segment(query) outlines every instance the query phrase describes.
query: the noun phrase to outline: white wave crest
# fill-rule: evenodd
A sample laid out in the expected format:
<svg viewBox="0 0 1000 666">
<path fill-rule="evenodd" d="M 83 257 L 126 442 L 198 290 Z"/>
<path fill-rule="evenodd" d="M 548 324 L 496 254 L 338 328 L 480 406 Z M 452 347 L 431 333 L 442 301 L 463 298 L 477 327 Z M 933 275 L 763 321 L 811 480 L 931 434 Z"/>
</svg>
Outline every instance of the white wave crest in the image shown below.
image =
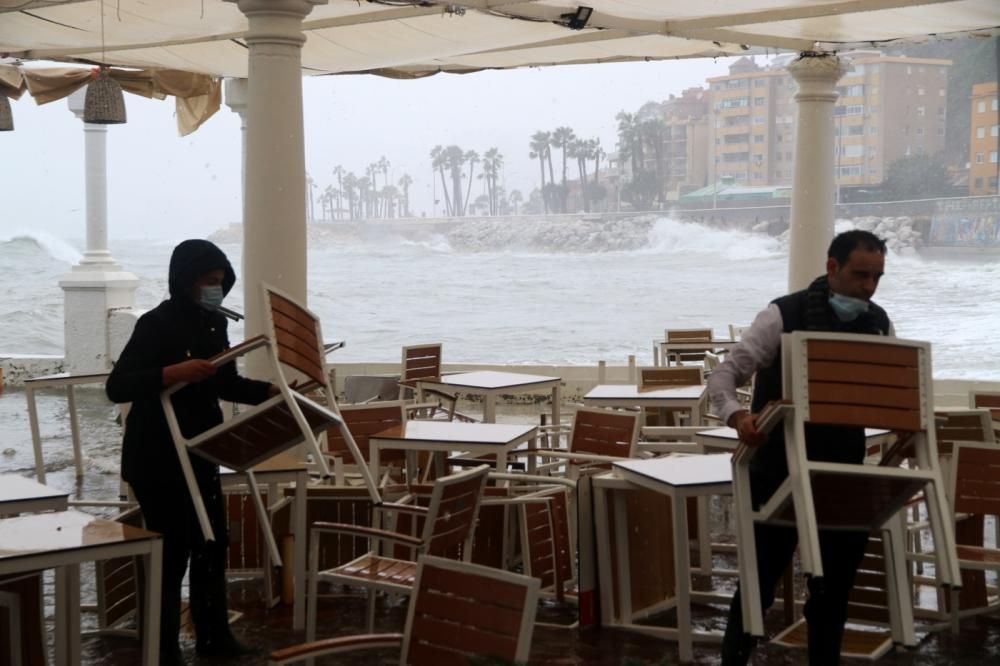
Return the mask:
<svg viewBox="0 0 1000 666">
<path fill-rule="evenodd" d="M 64 240 L 50 233 L 39 230 L 28 230 L 20 228 L 8 234 L 0 235 L 0 242 L 5 243 L 20 241 L 26 241 L 32 243 L 54 259 L 71 264 L 77 264 L 82 258 L 81 252 Z"/>
<path fill-rule="evenodd" d="M 649 233 L 649 247 L 641 251 L 662 254 L 705 254 L 720 255 L 730 260 L 747 260 L 781 256 L 788 253 L 777 238 L 747 231 L 714 228 L 695 223 L 684 222 L 667 217 L 661 217 L 656 220 Z"/>
</svg>

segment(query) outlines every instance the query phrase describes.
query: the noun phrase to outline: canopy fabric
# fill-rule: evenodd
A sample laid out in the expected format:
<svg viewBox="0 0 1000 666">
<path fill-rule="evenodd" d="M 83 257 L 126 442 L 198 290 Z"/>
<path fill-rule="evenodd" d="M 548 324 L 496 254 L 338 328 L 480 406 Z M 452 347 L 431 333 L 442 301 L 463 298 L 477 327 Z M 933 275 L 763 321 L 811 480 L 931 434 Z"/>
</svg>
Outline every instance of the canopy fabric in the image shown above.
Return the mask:
<svg viewBox="0 0 1000 666">
<path fill-rule="evenodd" d="M 725 56 L 768 49 L 835 51 L 889 42 L 973 34 L 985 36 L 1000 34 L 1000 2 L 996 0 L 730 0 L 702 3 L 674 0 L 580 0 L 594 10 L 583 30 L 571 30 L 566 24 L 579 5 L 567 0 L 418 0 L 384 0 L 377 2 L 330 0 L 316 6 L 303 23 L 307 40 L 302 53 L 303 74 L 373 73 L 410 79 L 433 73 L 565 64 Z M 0 53 L 26 59 L 75 60 L 144 68 L 166 68 L 219 76 L 247 77 L 246 19 L 235 3 L 222 0 L 173 0 L 166 2 L 131 0 L 0 0 Z"/>
<path fill-rule="evenodd" d="M 178 130 L 181 136 L 192 133 L 221 107 L 221 82 L 218 78 L 184 71 L 159 69 L 145 70 L 109 68 L 109 75 L 119 83 L 124 91 L 149 98 L 164 99 L 169 95 L 175 96 Z M 67 67 L 22 67 L 11 65 L 0 65 L 0 93 L 16 99 L 27 90 L 37 104 L 43 104 L 67 97 L 90 82 L 97 73 L 97 68 Z"/>
</svg>

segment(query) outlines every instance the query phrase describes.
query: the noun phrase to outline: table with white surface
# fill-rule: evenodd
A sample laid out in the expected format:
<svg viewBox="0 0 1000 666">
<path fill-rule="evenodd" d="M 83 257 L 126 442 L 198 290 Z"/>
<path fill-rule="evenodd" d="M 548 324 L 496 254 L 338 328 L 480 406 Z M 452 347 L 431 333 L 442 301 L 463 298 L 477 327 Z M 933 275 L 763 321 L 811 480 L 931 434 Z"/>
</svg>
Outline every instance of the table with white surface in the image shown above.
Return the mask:
<svg viewBox="0 0 1000 666">
<path fill-rule="evenodd" d="M 730 596 L 692 590 L 687 517 L 687 498 L 731 494 L 732 470 L 730 453 L 713 455 L 674 455 L 651 459 L 615 462 L 611 472 L 593 478 L 598 554 L 602 614 L 607 624 L 678 641 L 681 661 L 691 661 L 693 654 L 693 640 L 721 643 L 722 633 L 694 631 L 691 626 L 690 602 L 726 603 Z M 647 511 L 672 538 L 670 547 L 661 542 L 653 545 L 673 556 L 673 581 L 668 580 L 657 567 L 655 547 L 648 553 L 630 552 L 630 546 L 635 545 L 643 530 L 635 523 L 642 518 L 629 511 L 629 505 L 622 494 L 644 490 L 647 501 L 651 494 L 669 498 L 671 521 L 656 513 L 657 505 Z M 671 607 L 676 607 L 677 628 L 637 624 L 637 620 Z M 647 607 L 636 608 L 633 602 L 633 575 L 646 596 Z M 632 565 L 637 559 L 648 566 L 642 572 L 632 572 Z M 650 590 L 662 595 L 650 604 Z M 609 495 L 614 495 L 613 509 L 609 510 Z M 630 505 L 635 506 L 643 501 L 641 497 Z M 698 534 L 707 542 L 708 534 Z"/>
<path fill-rule="evenodd" d="M 287 452 L 283 452 L 253 467 L 252 470 L 259 484 L 267 486 L 268 503 L 273 507 L 282 495 L 281 484 L 294 484 L 294 491 L 291 523 L 294 545 L 292 566 L 294 594 L 293 617 L 293 630 L 305 629 L 306 566 L 307 516 L 307 490 L 309 479 L 307 463 Z M 220 478 L 223 488 L 247 483 L 247 474 L 224 467 L 220 467 Z M 265 572 L 265 594 L 271 607 L 278 601 L 271 588 L 271 577 Z M 269 566 L 268 549 L 263 548 L 264 566 Z"/>
<path fill-rule="evenodd" d="M 701 424 L 705 401 L 707 394 L 705 385 L 694 385 L 645 388 L 632 384 L 599 384 L 584 395 L 584 403 L 589 406 L 620 408 L 631 408 L 640 407 L 649 409 L 666 408 L 689 410 L 692 416 L 692 423 L 696 425 Z"/>
<path fill-rule="evenodd" d="M 735 451 L 739 444 L 737 431 L 733 428 L 721 427 L 698 432 L 694 437 L 695 443 L 707 450 L 722 450 Z M 892 431 L 884 429 L 870 428 L 865 428 L 866 448 L 870 450 L 874 447 L 883 447 L 892 435 Z"/>
<path fill-rule="evenodd" d="M 65 511 L 68 506 L 68 493 L 54 489 L 43 484 L 15 474 L 0 474 L 0 516 L 49 511 Z"/>
<path fill-rule="evenodd" d="M 158 664 L 162 552 L 162 537 L 158 534 L 110 520 L 98 518 L 72 510 L 0 519 L 0 576 L 5 576 L 54 568 L 56 597 L 55 620 L 55 663 L 59 666 L 76 666 L 81 663 L 80 636 L 80 580 L 79 567 L 81 563 L 123 557 L 143 556 L 146 565 L 143 618 L 142 665 L 151 666 Z"/>
<path fill-rule="evenodd" d="M 444 375 L 433 381 L 421 380 L 417 382 L 418 391 L 424 387 L 455 393 L 463 393 L 484 396 L 484 422 L 495 423 L 496 417 L 496 396 L 501 395 L 509 395 L 547 391 L 551 391 L 551 415 L 553 424 L 558 424 L 560 417 L 561 385 L 562 381 L 560 377 L 496 371 L 473 371 Z"/>
<path fill-rule="evenodd" d="M 537 426 L 525 425 L 412 420 L 372 435 L 369 441 L 369 463 L 374 477 L 378 478 L 381 450 L 388 448 L 407 451 L 407 474 L 412 477 L 416 464 L 416 451 L 426 451 L 445 454 L 455 451 L 467 452 L 476 457 L 486 455 L 495 457 L 495 470 L 502 472 L 506 470 L 507 454 L 512 450 L 534 439 L 537 434 Z"/>
</svg>

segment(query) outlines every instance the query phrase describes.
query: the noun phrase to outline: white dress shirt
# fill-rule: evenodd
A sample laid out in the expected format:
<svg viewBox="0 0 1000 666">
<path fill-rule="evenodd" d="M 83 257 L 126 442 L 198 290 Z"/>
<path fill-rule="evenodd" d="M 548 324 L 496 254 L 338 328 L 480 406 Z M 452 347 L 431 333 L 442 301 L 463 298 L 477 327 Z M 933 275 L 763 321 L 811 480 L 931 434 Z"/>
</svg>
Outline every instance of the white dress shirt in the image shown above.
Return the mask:
<svg viewBox="0 0 1000 666">
<path fill-rule="evenodd" d="M 734 346 L 724 362 L 713 370 L 707 381 L 708 390 L 714 413 L 718 415 L 726 425 L 729 419 L 735 412 L 745 409 L 738 400 L 736 390 L 747 383 L 758 369 L 770 367 L 781 348 L 781 336 L 784 331 L 783 320 L 778 306 L 772 302 L 767 308 L 758 314 L 749 328 L 742 333 L 739 343 Z M 890 322 L 889 335 L 895 336 L 895 329 Z"/>
</svg>

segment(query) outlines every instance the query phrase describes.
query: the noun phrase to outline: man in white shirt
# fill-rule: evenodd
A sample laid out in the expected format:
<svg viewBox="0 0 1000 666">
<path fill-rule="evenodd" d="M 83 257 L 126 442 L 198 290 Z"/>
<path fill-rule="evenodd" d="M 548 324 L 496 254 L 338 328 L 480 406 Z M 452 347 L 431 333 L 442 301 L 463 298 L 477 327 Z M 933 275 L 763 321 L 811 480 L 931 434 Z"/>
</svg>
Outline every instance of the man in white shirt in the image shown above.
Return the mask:
<svg viewBox="0 0 1000 666">
<path fill-rule="evenodd" d="M 869 232 L 854 230 L 838 235 L 829 246 L 826 274 L 814 280 L 807 289 L 778 298 L 759 314 L 725 361 L 709 376 L 708 389 L 715 412 L 731 427 L 736 429 L 742 442 L 759 448 L 750 464 L 751 494 L 755 507 L 763 505 L 788 475 L 783 428 L 764 435 L 756 429 L 755 416 L 769 401 L 782 399 L 781 334 L 799 330 L 895 335 L 886 312 L 871 300 L 884 271 L 886 248 L 883 241 Z M 808 623 L 810 664 L 838 664 L 848 597 L 869 536 L 859 532 L 819 532 L 825 577 L 808 581 L 809 597 L 804 610 Z M 775 585 L 791 561 L 798 540 L 795 528 L 758 525 L 755 530 L 762 610 L 766 611 L 773 603 Z M 809 425 L 806 430 L 807 450 L 810 459 L 861 464 L 865 453 L 864 429 Z M 747 664 L 756 641 L 743 631 L 739 590 L 732 603 L 722 649 L 723 666 Z M 756 374 L 751 410 L 746 410 L 737 399 L 736 388 L 745 385 Z"/>
</svg>

